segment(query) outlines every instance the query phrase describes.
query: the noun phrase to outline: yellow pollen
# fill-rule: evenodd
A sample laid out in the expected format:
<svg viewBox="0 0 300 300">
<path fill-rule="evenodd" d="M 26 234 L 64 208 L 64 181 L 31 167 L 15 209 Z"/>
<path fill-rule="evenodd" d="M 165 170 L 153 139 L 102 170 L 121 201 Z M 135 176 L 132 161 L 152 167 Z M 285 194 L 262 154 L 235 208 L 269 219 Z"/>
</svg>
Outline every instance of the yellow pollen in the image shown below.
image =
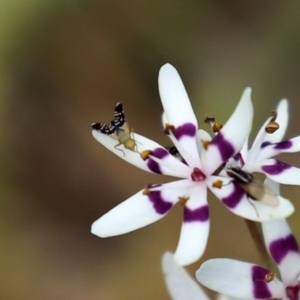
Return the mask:
<svg viewBox="0 0 300 300">
<path fill-rule="evenodd" d="M 222 180 L 218 180 L 212 183 L 214 184 L 212 186 L 216 188 L 220 188 L 218 189 L 222 188 L 223 184 Z"/>
<path fill-rule="evenodd" d="M 206 150 L 207 150 L 210 144 L 210 141 L 201 140 L 202 144 L 203 144 L 203 148 Z"/>
<path fill-rule="evenodd" d="M 179 203 L 184 206 L 189 199 L 189 197 L 179 197 Z"/>
<path fill-rule="evenodd" d="M 153 151 L 151 150 L 145 150 L 140 153 L 140 157 L 144 160 L 148 159 L 149 157 L 149 155 L 153 154 Z"/>
</svg>

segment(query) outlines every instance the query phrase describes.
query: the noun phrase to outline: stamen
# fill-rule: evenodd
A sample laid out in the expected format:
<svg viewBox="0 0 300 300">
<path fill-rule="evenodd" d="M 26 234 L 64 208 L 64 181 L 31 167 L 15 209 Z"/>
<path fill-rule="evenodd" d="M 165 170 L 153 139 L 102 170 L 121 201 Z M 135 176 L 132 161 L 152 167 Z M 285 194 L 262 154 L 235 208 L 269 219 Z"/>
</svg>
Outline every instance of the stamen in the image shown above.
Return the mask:
<svg viewBox="0 0 300 300">
<path fill-rule="evenodd" d="M 216 133 L 220 131 L 222 129 L 223 125 L 223 124 L 219 122 L 215 122 L 212 128 L 214 133 Z"/>
<path fill-rule="evenodd" d="M 269 272 L 271 273 L 266 274 L 265 277 L 265 281 L 268 283 L 274 280 L 275 276 L 275 273 Z"/>
<path fill-rule="evenodd" d="M 205 120 L 203 121 L 208 124 L 212 127 L 214 133 L 215 133 L 219 132 L 222 128 L 223 127 L 222 123 L 215 121 L 215 118 L 211 116 L 206 116 Z"/>
<path fill-rule="evenodd" d="M 215 122 L 215 118 L 211 116 L 209 116 L 207 115 L 204 120 L 204 122 L 208 124 L 212 127 Z"/>
<path fill-rule="evenodd" d="M 164 133 L 168 135 L 172 132 L 174 135 L 175 131 L 175 126 L 171 124 L 166 123 L 164 129 Z"/>
<path fill-rule="evenodd" d="M 265 131 L 270 134 L 272 134 L 278 130 L 279 128 L 280 127 L 278 123 L 274 121 L 272 121 L 265 127 Z"/>
<path fill-rule="evenodd" d="M 178 197 L 179 201 L 180 204 L 184 206 L 187 202 L 189 199 L 189 197 Z"/>
<path fill-rule="evenodd" d="M 212 186 L 216 188 L 217 188 L 221 189 L 223 185 L 223 181 L 222 180 L 218 180 L 214 182 L 213 182 Z"/>
<path fill-rule="evenodd" d="M 152 150 L 145 150 L 141 152 L 140 155 L 140 156 L 144 161 L 148 159 L 151 154 L 152 156 L 153 152 Z"/>
<path fill-rule="evenodd" d="M 207 150 L 211 143 L 210 141 L 202 140 L 201 141 L 204 149 Z"/>
<path fill-rule="evenodd" d="M 206 175 L 198 168 L 194 168 L 193 173 L 191 175 L 192 180 L 196 182 L 202 181 L 206 179 Z"/>
</svg>

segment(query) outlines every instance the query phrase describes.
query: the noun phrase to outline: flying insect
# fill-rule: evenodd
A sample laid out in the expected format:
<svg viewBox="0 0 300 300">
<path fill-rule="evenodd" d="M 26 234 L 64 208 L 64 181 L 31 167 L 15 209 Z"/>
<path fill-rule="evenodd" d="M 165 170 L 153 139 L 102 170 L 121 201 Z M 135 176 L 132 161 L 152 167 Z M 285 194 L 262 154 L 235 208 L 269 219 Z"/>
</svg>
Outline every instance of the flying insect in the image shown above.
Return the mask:
<svg viewBox="0 0 300 300">
<path fill-rule="evenodd" d="M 137 145 L 133 133 L 133 129 L 129 127 L 125 117 L 123 105 L 122 103 L 118 102 L 115 107 L 114 114 L 114 118 L 110 124 L 102 123 L 92 123 L 91 127 L 95 130 L 107 135 L 111 136 L 111 137 L 119 142 L 119 143 L 113 147 L 123 152 L 125 157 L 125 152 L 121 149 L 117 148 L 122 145 L 125 147 L 125 148 L 134 152 L 137 152 Z"/>
<path fill-rule="evenodd" d="M 258 201 L 263 204 L 270 207 L 277 207 L 279 204 L 278 195 L 275 194 L 269 187 L 253 177 L 253 175 L 245 171 L 238 167 L 227 168 L 227 175 L 233 178 L 234 182 L 236 182 L 239 186 L 243 188 L 249 197 L 254 200 Z"/>
</svg>

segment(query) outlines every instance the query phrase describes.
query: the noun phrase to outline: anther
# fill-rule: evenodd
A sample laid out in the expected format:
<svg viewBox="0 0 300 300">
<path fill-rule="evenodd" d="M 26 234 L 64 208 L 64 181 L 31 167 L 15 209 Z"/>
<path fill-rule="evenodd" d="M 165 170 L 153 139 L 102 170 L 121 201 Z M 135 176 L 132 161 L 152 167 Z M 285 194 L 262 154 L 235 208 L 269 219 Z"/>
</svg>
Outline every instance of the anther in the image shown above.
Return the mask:
<svg viewBox="0 0 300 300">
<path fill-rule="evenodd" d="M 148 159 L 151 154 L 152 156 L 153 152 L 152 150 L 145 150 L 141 152 L 140 155 L 140 156 L 144 161 Z"/>
<path fill-rule="evenodd" d="M 210 141 L 202 140 L 201 141 L 204 149 L 207 150 L 211 142 Z"/>
<path fill-rule="evenodd" d="M 213 182 L 212 186 L 216 188 L 220 188 L 218 189 L 222 188 L 223 184 L 223 181 L 222 180 L 218 180 L 214 182 Z"/>
<path fill-rule="evenodd" d="M 268 283 L 274 280 L 275 276 L 275 273 L 269 272 L 271 273 L 266 274 L 265 277 L 265 281 Z"/>
<path fill-rule="evenodd" d="M 270 134 L 272 134 L 278 130 L 279 128 L 279 124 L 277 122 L 273 121 L 272 121 L 265 127 L 265 131 Z"/>
<path fill-rule="evenodd" d="M 171 131 L 174 135 L 175 133 L 175 126 L 171 124 L 166 123 L 164 129 L 164 133 L 168 135 L 170 134 Z"/>
<path fill-rule="evenodd" d="M 179 201 L 180 204 L 184 206 L 189 199 L 189 197 L 178 197 Z"/>
</svg>

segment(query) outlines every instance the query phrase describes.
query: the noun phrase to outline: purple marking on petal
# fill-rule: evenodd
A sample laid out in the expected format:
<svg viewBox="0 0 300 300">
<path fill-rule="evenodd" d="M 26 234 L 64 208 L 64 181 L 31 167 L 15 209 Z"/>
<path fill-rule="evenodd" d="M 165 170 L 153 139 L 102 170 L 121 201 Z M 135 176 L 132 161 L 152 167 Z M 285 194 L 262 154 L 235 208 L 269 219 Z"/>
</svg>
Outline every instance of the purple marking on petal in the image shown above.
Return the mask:
<svg viewBox="0 0 300 300">
<path fill-rule="evenodd" d="M 271 144 L 271 142 L 266 141 L 261 144 L 261 148 L 263 148 Z"/>
<path fill-rule="evenodd" d="M 150 191 L 148 195 L 150 202 L 152 202 L 153 206 L 155 210 L 158 214 L 166 214 L 172 208 L 173 204 L 170 202 L 166 201 L 163 199 L 160 191 Z"/>
<path fill-rule="evenodd" d="M 259 299 L 273 298 L 271 293 L 267 286 L 266 277 L 271 272 L 266 269 L 259 266 L 253 266 L 251 272 L 252 272 L 253 290 L 253 294 L 254 298 Z"/>
<path fill-rule="evenodd" d="M 226 140 L 221 132 L 219 132 L 213 139 L 210 144 L 210 145 L 214 145 L 218 147 L 219 153 L 220 151 L 221 157 L 223 162 L 227 160 L 234 155 L 235 151 L 234 147 L 230 142 Z"/>
<path fill-rule="evenodd" d="M 204 205 L 206 206 L 203 206 L 194 210 L 190 209 L 185 206 L 184 209 L 184 222 L 204 222 L 208 220 L 209 218 L 209 210 L 208 205 Z"/>
<path fill-rule="evenodd" d="M 281 142 L 277 143 L 276 142 L 274 149 L 283 150 L 285 150 L 291 148 L 293 145 L 292 141 L 288 140 L 284 141 Z"/>
<path fill-rule="evenodd" d="M 275 164 L 271 165 L 266 165 L 261 167 L 262 170 L 266 173 L 272 175 L 277 175 L 281 173 L 287 169 L 291 168 L 291 166 L 282 162 L 275 160 Z"/>
<path fill-rule="evenodd" d="M 196 135 L 196 128 L 194 124 L 190 123 L 186 123 L 182 125 L 178 127 L 177 127 L 174 134 L 179 141 L 182 136 L 186 136 L 195 137 Z"/>
<path fill-rule="evenodd" d="M 158 163 L 154 161 L 149 158 L 147 162 L 147 165 L 150 170 L 155 173 L 162 174 Z M 169 153 L 166 149 L 160 148 L 156 148 L 151 155 L 161 159 L 168 155 L 169 155 Z"/>
<path fill-rule="evenodd" d="M 269 246 L 270 253 L 274 260 L 277 264 L 280 264 L 281 262 L 289 252 L 298 252 L 299 247 L 295 238 L 294 235 L 291 234 L 287 236 L 287 237 L 275 240 Z"/>
<path fill-rule="evenodd" d="M 234 188 L 231 194 L 226 197 L 221 199 L 224 204 L 228 207 L 232 209 L 236 207 L 244 196 L 245 196 L 246 193 L 244 189 L 237 184 L 233 182 L 233 186 Z"/>
</svg>

